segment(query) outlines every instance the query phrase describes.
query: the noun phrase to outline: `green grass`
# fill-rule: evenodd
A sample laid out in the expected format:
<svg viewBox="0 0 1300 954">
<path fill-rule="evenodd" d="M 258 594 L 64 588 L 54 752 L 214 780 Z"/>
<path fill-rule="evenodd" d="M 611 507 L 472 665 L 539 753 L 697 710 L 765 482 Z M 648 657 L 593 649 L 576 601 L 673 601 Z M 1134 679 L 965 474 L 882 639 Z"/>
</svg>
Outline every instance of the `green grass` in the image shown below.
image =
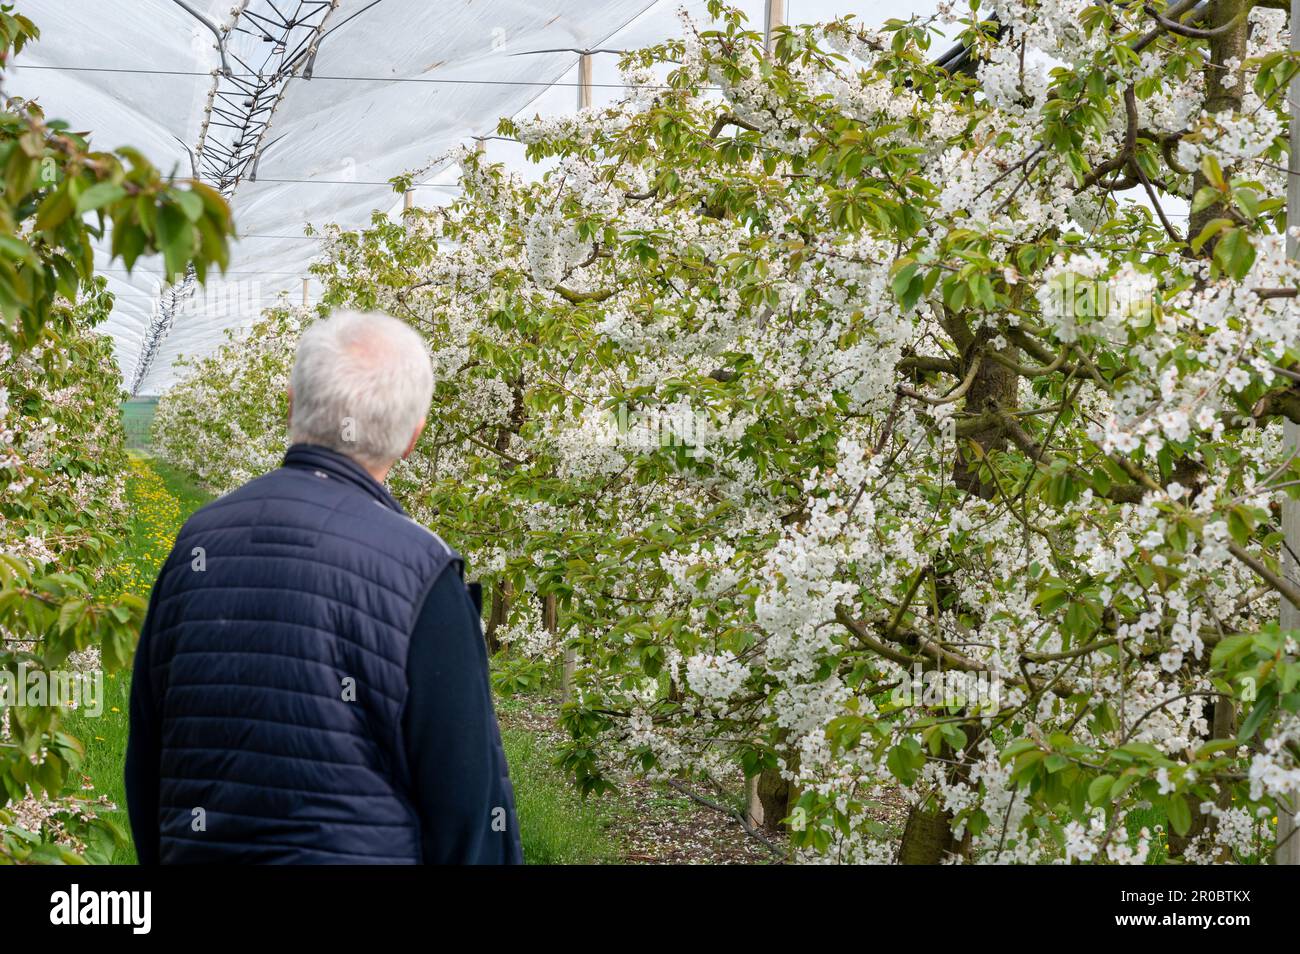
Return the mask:
<svg viewBox="0 0 1300 954">
<path fill-rule="evenodd" d="M 1152 839 L 1146 864 L 1152 865 L 1162 865 L 1168 860 L 1168 837 L 1169 825 L 1167 816 L 1163 809 L 1148 807 L 1130 811 L 1125 820 L 1126 831 L 1131 839 L 1136 839 L 1142 828 L 1147 828 Z"/>
<path fill-rule="evenodd" d="M 128 479 L 127 498 L 131 513 L 123 557 L 129 589 L 145 599 L 168 548 L 164 541 L 173 538 L 184 518 L 212 498 L 182 473 L 158 461 L 133 453 L 133 466 L 150 468 L 162 483 L 145 483 L 135 471 Z M 97 794 L 106 795 L 118 808 L 107 815 L 126 836 L 126 844 L 118 847 L 113 856 L 113 864 L 133 864 L 137 861 L 134 846 L 130 843 L 123 776 L 123 768 L 128 735 L 130 672 L 109 674 L 104 680 L 105 696 L 100 716 L 94 718 L 82 712 L 73 712 L 64 718 L 65 729 L 84 743 L 87 753 L 79 772 L 90 779 Z"/>
<path fill-rule="evenodd" d="M 504 729 L 502 735 L 514 787 L 525 860 L 531 864 L 586 864 L 617 861 L 619 851 L 596 801 L 583 801 L 554 766 L 555 752 L 543 739 L 523 729 Z M 123 558 L 132 591 L 145 598 L 182 521 L 212 497 L 184 473 L 156 459 L 133 452 L 133 469 L 127 489 L 131 520 Z M 81 768 L 99 794 L 107 795 L 119 808 L 108 815 L 126 835 L 126 844 L 114 851 L 113 864 L 135 864 L 137 857 L 130 839 L 123 778 L 123 769 L 128 733 L 130 673 L 124 672 L 106 677 L 103 713 L 94 719 L 76 711 L 65 718 L 65 727 L 86 745 L 87 754 Z"/>
<path fill-rule="evenodd" d="M 1170 861 L 1169 846 L 1170 827 L 1166 811 L 1162 808 L 1149 807 L 1131 811 L 1126 818 L 1126 827 L 1130 837 L 1135 837 L 1142 827 L 1146 827 L 1151 832 L 1153 839 L 1147 861 L 1147 865 L 1164 865 Z M 1236 864 L 1251 865 L 1267 864 L 1271 859 L 1266 851 L 1244 855 L 1234 852 L 1231 862 Z"/>
<path fill-rule="evenodd" d="M 568 783 L 554 764 L 556 752 L 535 734 L 523 729 L 502 729 L 502 739 L 514 789 L 524 857 L 527 864 L 596 864 L 617 862 L 620 849 L 607 830 L 608 823 L 595 799 L 584 801 Z"/>
<path fill-rule="evenodd" d="M 162 479 L 168 491 L 180 503 L 182 515 L 186 517 L 213 499 L 213 495 L 201 487 L 188 475 L 158 459 L 154 458 L 150 462 L 153 469 Z"/>
<path fill-rule="evenodd" d="M 117 807 L 115 811 L 100 813 L 113 821 L 125 837 L 125 842 L 114 850 L 112 864 L 136 864 L 136 853 L 130 838 L 123 777 L 123 769 L 128 730 L 129 673 L 122 672 L 104 678 L 105 696 L 102 715 L 91 718 L 77 711 L 63 718 L 64 729 L 81 741 L 87 750 L 79 773 L 88 777 L 94 785 L 95 794 L 107 796 Z"/>
</svg>

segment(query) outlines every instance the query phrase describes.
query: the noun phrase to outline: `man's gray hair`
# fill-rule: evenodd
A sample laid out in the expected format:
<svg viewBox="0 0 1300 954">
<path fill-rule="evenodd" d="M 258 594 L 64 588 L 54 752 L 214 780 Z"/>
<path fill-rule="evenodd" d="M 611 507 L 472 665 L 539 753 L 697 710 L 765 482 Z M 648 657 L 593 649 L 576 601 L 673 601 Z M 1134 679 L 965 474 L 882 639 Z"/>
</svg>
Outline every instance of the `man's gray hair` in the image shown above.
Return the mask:
<svg viewBox="0 0 1300 954">
<path fill-rule="evenodd" d="M 433 391 L 433 372 L 426 344 L 418 332 L 399 320 L 383 313 L 342 310 L 308 327 L 299 343 L 290 381 L 292 391 L 291 442 L 323 446 L 347 455 L 368 466 L 386 466 L 402 457 L 421 419 L 427 414 Z"/>
</svg>

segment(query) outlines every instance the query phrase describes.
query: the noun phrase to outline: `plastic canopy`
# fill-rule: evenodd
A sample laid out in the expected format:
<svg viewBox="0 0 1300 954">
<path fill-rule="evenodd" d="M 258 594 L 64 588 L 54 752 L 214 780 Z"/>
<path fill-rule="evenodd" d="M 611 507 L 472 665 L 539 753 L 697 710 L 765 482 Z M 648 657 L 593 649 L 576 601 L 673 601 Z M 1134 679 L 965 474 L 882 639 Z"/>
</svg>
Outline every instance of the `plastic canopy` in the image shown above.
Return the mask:
<svg viewBox="0 0 1300 954">
<path fill-rule="evenodd" d="M 124 0 L 25 0 L 20 9 L 41 28 L 42 40 L 22 53 L 5 76 L 5 93 L 38 100 L 49 116 L 91 131 L 98 148 L 134 145 L 161 168 L 183 177 L 196 174 L 229 196 L 239 234 L 227 273 L 204 286 L 183 282 L 164 288 L 160 260 L 141 260 L 131 274 L 101 252 L 99 260 L 117 302 L 107 324 L 128 389 L 143 395 L 161 393 L 176 379 L 178 357 L 199 357 L 218 347 L 229 328 L 245 326 L 280 295 L 301 302 L 308 265 L 320 249 L 306 226 L 362 227 L 377 209 L 391 214 L 402 206 L 388 179 L 423 168 L 413 201 L 425 205 L 449 201 L 456 193 L 456 169 L 429 163 L 474 136 L 492 135 L 500 116 L 561 114 L 576 109 L 579 49 L 633 49 L 680 33 L 679 9 L 706 23 L 705 0 L 568 0 L 543 4 L 512 0 L 276 0 Z M 816 22 L 849 12 L 870 23 L 934 10 L 929 0 L 786 0 L 786 22 Z M 615 55 L 593 57 L 593 100 L 596 105 L 621 95 Z M 522 146 L 488 141 L 490 159 L 524 166 Z M 732 0 L 762 30 L 764 0 Z"/>
</svg>

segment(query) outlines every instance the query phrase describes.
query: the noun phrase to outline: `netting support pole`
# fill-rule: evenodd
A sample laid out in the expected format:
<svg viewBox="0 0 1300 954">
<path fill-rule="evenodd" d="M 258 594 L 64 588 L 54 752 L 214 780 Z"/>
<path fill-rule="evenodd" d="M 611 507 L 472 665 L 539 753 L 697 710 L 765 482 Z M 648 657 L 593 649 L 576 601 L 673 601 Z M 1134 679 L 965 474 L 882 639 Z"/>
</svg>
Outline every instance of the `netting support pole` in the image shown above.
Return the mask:
<svg viewBox="0 0 1300 954">
<path fill-rule="evenodd" d="M 765 48 L 770 54 L 773 48 L 774 41 L 773 36 L 775 29 L 785 25 L 785 0 L 766 0 L 765 8 L 765 26 L 764 30 Z"/>
<path fill-rule="evenodd" d="M 1300 242 L 1293 233 L 1300 228 L 1300 75 L 1290 82 L 1290 150 L 1287 192 L 1287 257 L 1295 260 L 1300 249 Z M 1281 505 L 1281 522 L 1284 539 L 1281 566 L 1285 579 L 1296 580 L 1300 575 L 1293 553 L 1300 552 L 1300 503 L 1283 494 Z M 1274 864 L 1300 865 L 1300 836 L 1295 813 L 1279 806 L 1277 824 L 1277 848 L 1274 855 Z M 1283 630 L 1300 630 L 1300 610 L 1283 597 L 1280 601 L 1280 625 Z M 1300 446 L 1300 426 L 1288 418 L 1283 418 L 1283 447 L 1286 454 L 1294 454 Z M 1293 53 L 1300 51 L 1300 0 L 1291 0 L 1291 31 L 1290 48 Z"/>
<path fill-rule="evenodd" d="M 775 771 L 771 769 L 765 769 L 758 774 L 746 779 L 747 817 L 750 824 L 756 827 L 766 826 L 773 829 L 778 819 L 767 820 L 760 791 L 761 783 L 764 775 Z M 766 0 L 765 7 L 764 34 L 764 51 L 769 57 L 775 48 L 773 36 L 775 29 L 785 25 L 785 0 Z"/>
<path fill-rule="evenodd" d="M 592 55 L 588 53 L 581 53 L 578 68 L 577 106 L 579 110 L 590 108 L 592 104 Z M 563 703 L 573 699 L 574 682 L 577 658 L 576 649 L 566 646 L 563 657 L 561 687 Z M 546 629 L 553 634 L 558 632 L 558 608 L 555 597 L 553 595 L 545 597 L 543 616 L 543 622 Z"/>
<path fill-rule="evenodd" d="M 310 278 L 303 278 L 302 283 L 302 306 L 305 308 L 310 305 L 310 297 L 309 292 L 310 282 Z"/>
<path fill-rule="evenodd" d="M 578 97 L 577 106 L 579 110 L 589 108 L 592 104 L 592 54 L 584 53 L 580 55 L 579 66 L 579 76 L 577 89 Z"/>
</svg>

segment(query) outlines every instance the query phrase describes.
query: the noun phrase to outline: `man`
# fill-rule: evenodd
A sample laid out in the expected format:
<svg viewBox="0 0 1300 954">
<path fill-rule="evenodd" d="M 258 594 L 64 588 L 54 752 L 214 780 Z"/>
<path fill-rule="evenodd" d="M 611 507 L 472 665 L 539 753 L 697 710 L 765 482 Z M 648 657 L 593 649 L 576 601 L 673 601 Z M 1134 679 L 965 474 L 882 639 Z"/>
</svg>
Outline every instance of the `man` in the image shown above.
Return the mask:
<svg viewBox="0 0 1300 954">
<path fill-rule="evenodd" d="M 389 315 L 343 311 L 308 328 L 298 348 L 289 390 L 291 445 L 280 468 L 203 507 L 187 521 L 157 579 L 137 652 L 132 686 L 126 784 L 130 818 L 140 863 L 519 863 L 522 859 L 513 798 L 489 688 L 479 610 L 462 580 L 462 560 L 438 536 L 411 520 L 382 485 L 392 465 L 413 451 L 434 389 L 430 359 L 420 335 Z"/>
</svg>

